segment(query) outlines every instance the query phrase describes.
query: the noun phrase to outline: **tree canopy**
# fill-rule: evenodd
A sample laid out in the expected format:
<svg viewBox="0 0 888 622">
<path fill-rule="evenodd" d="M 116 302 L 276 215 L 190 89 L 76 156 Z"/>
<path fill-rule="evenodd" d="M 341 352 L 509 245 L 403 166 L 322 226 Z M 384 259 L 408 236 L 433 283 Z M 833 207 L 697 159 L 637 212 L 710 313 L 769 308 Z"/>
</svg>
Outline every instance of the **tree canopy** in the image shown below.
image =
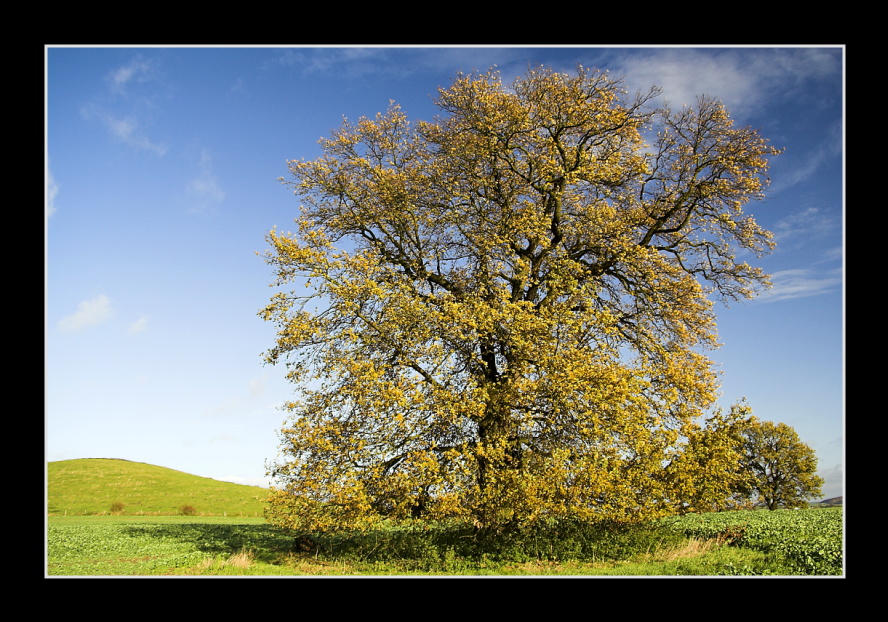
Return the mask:
<svg viewBox="0 0 888 622">
<path fill-rule="evenodd" d="M 269 363 L 285 362 L 300 398 L 286 405 L 292 414 L 281 432 L 281 457 L 271 468 L 278 485 L 269 515 L 280 525 L 309 530 L 365 525 L 381 516 L 469 519 L 484 527 L 569 515 L 589 520 L 642 520 L 675 511 L 689 495 L 695 472 L 711 469 L 714 459 L 681 459 L 715 399 L 718 380 L 706 351 L 718 346 L 711 299 L 750 298 L 768 277 L 736 256 L 758 256 L 772 248 L 772 237 L 744 212 L 745 203 L 763 197 L 769 156 L 778 153 L 754 129 L 735 127 L 722 103 L 706 97 L 678 110 L 652 107 L 658 90 L 631 96 L 609 74 L 582 68 L 570 75 L 540 68 L 505 86 L 496 72 L 458 76 L 450 87 L 439 90 L 439 118 L 412 123 L 396 104 L 374 117 L 348 122 L 323 141 L 321 158 L 289 161 L 290 185 L 303 204 L 293 233 L 270 232 L 267 260 L 275 269 L 278 292 L 260 315 L 278 326 L 277 344 L 266 353 Z"/>
<path fill-rule="evenodd" d="M 807 508 L 807 500 L 820 496 L 824 479 L 817 475 L 817 460 L 814 450 L 801 441 L 796 431 L 788 424 L 763 421 L 752 418 L 747 424 L 742 434 L 743 446 L 743 456 L 742 469 L 747 478 L 739 490 L 763 503 L 770 511 L 779 508 Z"/>
</svg>

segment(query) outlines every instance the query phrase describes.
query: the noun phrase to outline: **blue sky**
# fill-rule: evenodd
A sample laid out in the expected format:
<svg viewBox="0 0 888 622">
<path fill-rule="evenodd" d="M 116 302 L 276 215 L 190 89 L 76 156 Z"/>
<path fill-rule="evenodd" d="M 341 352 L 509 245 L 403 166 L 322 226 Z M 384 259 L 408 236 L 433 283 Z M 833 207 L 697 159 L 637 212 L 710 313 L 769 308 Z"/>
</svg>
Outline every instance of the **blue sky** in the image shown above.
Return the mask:
<svg viewBox="0 0 888 622">
<path fill-rule="evenodd" d="M 278 179 L 287 176 L 286 160 L 319 156 L 318 140 L 340 125 L 343 117 L 374 116 L 395 99 L 411 119 L 431 119 L 436 113 L 432 98 L 460 71 L 486 70 L 495 65 L 507 81 L 537 64 L 572 72 L 578 63 L 624 77 L 630 91 L 661 85 L 665 99 L 678 106 L 704 93 L 722 99 L 739 125 L 750 125 L 787 152 L 773 160 L 769 197 L 748 207 L 760 223 L 774 233 L 779 247 L 758 264 L 773 275 L 774 289 L 753 301 L 717 307 L 721 349 L 711 354 L 721 371 L 724 408 L 744 396 L 759 419 L 789 423 L 817 453 L 826 497 L 842 494 L 844 454 L 844 48 L 827 46 L 766 48 L 614 47 L 287 47 L 47 47 L 46 52 L 46 160 L 45 453 L 48 461 L 82 458 L 125 458 L 237 483 L 267 485 L 265 463 L 277 456 L 277 432 L 286 416 L 279 406 L 293 394 L 282 369 L 262 364 L 262 353 L 274 343 L 275 330 L 256 315 L 271 297 L 271 271 L 262 258 L 266 233 L 274 226 L 289 230 L 299 202 Z"/>
</svg>

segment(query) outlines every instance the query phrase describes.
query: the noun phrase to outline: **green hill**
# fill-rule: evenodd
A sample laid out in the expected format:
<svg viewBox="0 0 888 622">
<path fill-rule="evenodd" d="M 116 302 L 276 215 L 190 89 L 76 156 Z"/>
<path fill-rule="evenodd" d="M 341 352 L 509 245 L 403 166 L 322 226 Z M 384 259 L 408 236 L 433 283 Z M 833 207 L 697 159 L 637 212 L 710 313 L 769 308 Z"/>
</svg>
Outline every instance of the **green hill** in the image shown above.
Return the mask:
<svg viewBox="0 0 888 622">
<path fill-rule="evenodd" d="M 818 505 L 823 506 L 839 506 L 843 505 L 843 496 L 833 497 L 834 498 L 825 499 L 819 502 L 818 501 Z"/>
<path fill-rule="evenodd" d="M 219 481 L 153 465 L 116 459 L 76 459 L 48 463 L 47 510 L 49 515 L 93 515 L 100 514 L 141 515 L 163 515 L 192 514 L 202 516 L 262 516 L 268 489 Z"/>
</svg>

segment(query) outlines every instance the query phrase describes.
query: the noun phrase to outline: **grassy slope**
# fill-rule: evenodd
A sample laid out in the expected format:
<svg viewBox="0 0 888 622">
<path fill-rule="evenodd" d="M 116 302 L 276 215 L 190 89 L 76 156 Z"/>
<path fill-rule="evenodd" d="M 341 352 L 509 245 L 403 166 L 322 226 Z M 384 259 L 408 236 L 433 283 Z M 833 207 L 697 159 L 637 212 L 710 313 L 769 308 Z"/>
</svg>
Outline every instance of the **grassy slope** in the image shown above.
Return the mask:
<svg viewBox="0 0 888 622">
<path fill-rule="evenodd" d="M 116 459 L 78 459 L 48 463 L 47 508 L 49 516 L 110 514 L 112 503 L 124 504 L 122 515 L 176 515 L 182 505 L 191 505 L 198 516 L 238 516 L 261 517 L 263 513 L 263 501 L 268 491 L 260 487 L 242 485 L 205 478 L 162 467 Z"/>
</svg>

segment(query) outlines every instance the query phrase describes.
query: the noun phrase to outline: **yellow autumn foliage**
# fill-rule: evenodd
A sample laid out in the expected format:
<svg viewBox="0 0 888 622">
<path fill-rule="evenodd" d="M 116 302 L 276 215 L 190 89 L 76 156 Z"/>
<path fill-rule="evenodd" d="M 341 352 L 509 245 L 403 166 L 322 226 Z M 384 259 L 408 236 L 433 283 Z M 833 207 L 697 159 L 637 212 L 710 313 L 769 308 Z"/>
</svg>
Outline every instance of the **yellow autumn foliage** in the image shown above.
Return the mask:
<svg viewBox="0 0 888 622">
<path fill-rule="evenodd" d="M 718 347 L 711 298 L 747 298 L 768 281 L 762 271 L 734 259 L 739 249 L 758 255 L 771 249 L 772 237 L 743 212 L 744 203 L 763 196 L 768 156 L 778 153 L 752 130 L 735 128 L 722 104 L 706 98 L 677 112 L 649 109 L 657 90 L 628 99 L 618 80 L 580 67 L 574 76 L 538 69 L 505 86 L 496 72 L 461 76 L 439 94 L 440 119 L 413 124 L 395 103 L 384 113 L 344 125 L 323 142 L 321 158 L 290 161 L 291 187 L 302 202 L 295 232 L 270 231 L 267 261 L 275 269 L 277 293 L 260 315 L 279 328 L 268 362 L 286 364 L 300 391 L 281 436 L 281 457 L 272 469 L 277 485 L 268 515 L 272 522 L 294 529 L 317 531 L 370 525 L 381 517 L 462 518 L 488 528 L 559 516 L 625 521 L 642 520 L 725 499 L 736 455 L 726 442 L 707 454 L 698 441 L 718 386 L 706 349 Z"/>
</svg>

